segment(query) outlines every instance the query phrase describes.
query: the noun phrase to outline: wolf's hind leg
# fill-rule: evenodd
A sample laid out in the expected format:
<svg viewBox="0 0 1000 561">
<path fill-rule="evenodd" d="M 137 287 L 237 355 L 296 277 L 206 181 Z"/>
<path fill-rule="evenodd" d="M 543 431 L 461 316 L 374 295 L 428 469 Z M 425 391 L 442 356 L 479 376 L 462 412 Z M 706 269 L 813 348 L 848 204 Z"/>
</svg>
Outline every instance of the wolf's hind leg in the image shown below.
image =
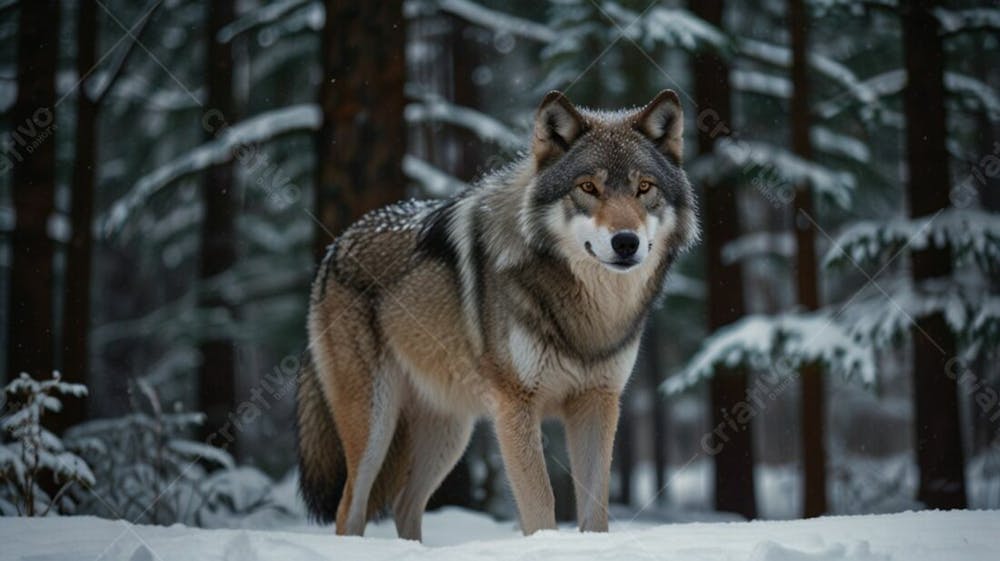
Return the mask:
<svg viewBox="0 0 1000 561">
<path fill-rule="evenodd" d="M 337 524 L 337 533 L 343 535 L 363 535 L 369 509 L 369 500 L 373 485 L 385 459 L 393 438 L 399 416 L 399 393 L 400 380 L 397 372 L 390 368 L 381 368 L 372 374 L 370 402 L 361 407 L 353 407 L 355 414 L 367 415 L 367 434 L 359 435 L 360 439 L 349 444 L 345 441 L 345 452 L 348 470 L 347 484 L 338 509 Z"/>
<path fill-rule="evenodd" d="M 420 540 L 422 515 L 431 496 L 460 458 L 468 443 L 473 426 L 473 419 L 445 415 L 423 408 L 406 414 L 405 420 L 410 438 L 410 470 L 406 483 L 394 502 L 393 512 L 398 535 L 403 539 Z"/>
</svg>

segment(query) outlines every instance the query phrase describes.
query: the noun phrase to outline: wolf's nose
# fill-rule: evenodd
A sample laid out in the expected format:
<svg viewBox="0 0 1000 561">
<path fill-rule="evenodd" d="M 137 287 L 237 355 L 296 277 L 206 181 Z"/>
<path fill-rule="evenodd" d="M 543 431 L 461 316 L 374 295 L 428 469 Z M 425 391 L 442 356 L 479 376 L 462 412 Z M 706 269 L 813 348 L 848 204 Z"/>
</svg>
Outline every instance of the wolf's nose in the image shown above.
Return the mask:
<svg viewBox="0 0 1000 561">
<path fill-rule="evenodd" d="M 638 249 L 640 241 L 636 234 L 629 232 L 622 232 L 614 235 L 611 240 L 612 248 L 619 257 L 626 258 L 633 256 Z"/>
</svg>

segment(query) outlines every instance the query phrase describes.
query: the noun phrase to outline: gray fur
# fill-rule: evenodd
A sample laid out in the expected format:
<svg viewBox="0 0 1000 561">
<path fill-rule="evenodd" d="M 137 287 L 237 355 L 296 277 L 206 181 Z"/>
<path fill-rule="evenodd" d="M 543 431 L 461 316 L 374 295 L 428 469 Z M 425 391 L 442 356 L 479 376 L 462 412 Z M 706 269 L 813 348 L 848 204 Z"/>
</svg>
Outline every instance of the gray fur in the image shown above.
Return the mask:
<svg viewBox="0 0 1000 561">
<path fill-rule="evenodd" d="M 420 515 L 428 497 L 463 451 L 473 419 L 490 415 L 502 429 L 504 460 L 518 466 L 511 478 L 525 533 L 549 526 L 551 493 L 537 455 L 510 456 L 540 446 L 534 420 L 553 414 L 573 418 L 577 465 L 594 452 L 602 456 L 597 467 L 584 465 L 577 491 L 583 528 L 598 530 L 606 527 L 606 505 L 584 495 L 606 493 L 611 437 L 617 417 L 617 400 L 634 363 L 641 330 L 673 260 L 698 239 L 693 191 L 680 165 L 680 107 L 675 94 L 666 91 L 644 108 L 617 112 L 579 110 L 556 91 L 545 98 L 536 120 L 532 150 L 471 188 L 445 201 L 404 201 L 368 214 L 346 230 L 331 246 L 316 276 L 310 308 L 311 368 L 302 374 L 320 379 L 328 399 L 315 399 L 318 383 L 300 381 L 302 431 L 316 425 L 316 407 L 323 402 L 335 411 L 358 411 L 350 416 L 333 414 L 338 434 L 361 414 L 366 420 L 365 453 L 347 453 L 353 504 L 341 504 L 342 532 L 362 534 L 366 514 L 395 500 L 400 531 L 408 537 L 419 537 Z M 309 479 L 302 487 L 311 508 L 328 517 L 332 510 L 321 474 L 327 456 L 315 449 L 323 439 L 307 435 L 300 438 Z M 608 241 L 617 232 L 629 232 L 643 241 L 628 262 L 607 261 Z M 426 459 L 426 426 L 445 426 L 450 437 Z M 597 418 L 580 413 L 590 406 L 601 412 Z M 359 442 L 356 431 L 352 436 L 328 441 Z"/>
</svg>

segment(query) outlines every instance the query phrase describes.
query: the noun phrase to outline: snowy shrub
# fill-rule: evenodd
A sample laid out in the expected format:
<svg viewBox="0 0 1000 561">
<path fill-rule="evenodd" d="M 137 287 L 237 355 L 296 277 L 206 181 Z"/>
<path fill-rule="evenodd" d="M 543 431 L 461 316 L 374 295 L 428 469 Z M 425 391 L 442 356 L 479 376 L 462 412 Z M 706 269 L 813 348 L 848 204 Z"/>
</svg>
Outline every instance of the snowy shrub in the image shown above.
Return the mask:
<svg viewBox="0 0 1000 561">
<path fill-rule="evenodd" d="M 205 420 L 203 414 L 183 411 L 164 412 L 157 393 L 149 384 L 139 380 L 134 386 L 139 390 L 133 393 L 132 413 L 123 417 L 91 421 L 72 428 L 67 434 L 67 444 L 89 461 L 98 479 L 92 493 L 78 494 L 79 512 L 105 517 L 124 518 L 133 522 L 222 526 L 228 521 L 265 508 L 279 508 L 270 504 L 268 496 L 272 481 L 260 471 L 249 467 L 237 467 L 231 455 L 222 449 L 188 438 L 188 434 Z"/>
<path fill-rule="evenodd" d="M 50 380 L 37 381 L 24 372 L 8 384 L 3 391 L 4 401 L 7 405 L 0 423 L 3 433 L 0 443 L 0 513 L 5 515 L 42 516 L 52 513 L 72 510 L 73 505 L 67 492 L 72 489 L 79 490 L 79 484 L 90 486 L 96 482 L 88 464 L 78 456 L 67 450 L 60 438 L 42 426 L 42 419 L 46 412 L 57 412 L 62 409 L 61 396 L 84 397 L 88 392 L 83 385 L 62 382 L 59 373 L 55 372 Z"/>
</svg>

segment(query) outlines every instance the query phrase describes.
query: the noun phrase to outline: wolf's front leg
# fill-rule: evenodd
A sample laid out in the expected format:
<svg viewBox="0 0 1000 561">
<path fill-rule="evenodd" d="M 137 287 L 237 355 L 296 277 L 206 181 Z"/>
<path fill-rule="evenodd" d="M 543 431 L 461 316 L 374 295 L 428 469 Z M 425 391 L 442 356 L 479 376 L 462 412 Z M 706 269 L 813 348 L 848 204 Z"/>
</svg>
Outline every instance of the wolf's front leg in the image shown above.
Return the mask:
<svg viewBox="0 0 1000 561">
<path fill-rule="evenodd" d="M 545 463 L 541 435 L 541 417 L 532 404 L 517 398 L 499 402 L 495 421 L 496 431 L 507 474 L 513 489 L 520 517 L 521 530 L 527 535 L 542 529 L 555 529 L 554 498 Z"/>
<path fill-rule="evenodd" d="M 608 390 L 593 389 L 569 398 L 564 405 L 564 417 L 576 499 L 578 522 L 581 531 L 607 532 L 608 526 L 609 480 L 614 437 L 619 413 L 619 393 Z"/>
</svg>

